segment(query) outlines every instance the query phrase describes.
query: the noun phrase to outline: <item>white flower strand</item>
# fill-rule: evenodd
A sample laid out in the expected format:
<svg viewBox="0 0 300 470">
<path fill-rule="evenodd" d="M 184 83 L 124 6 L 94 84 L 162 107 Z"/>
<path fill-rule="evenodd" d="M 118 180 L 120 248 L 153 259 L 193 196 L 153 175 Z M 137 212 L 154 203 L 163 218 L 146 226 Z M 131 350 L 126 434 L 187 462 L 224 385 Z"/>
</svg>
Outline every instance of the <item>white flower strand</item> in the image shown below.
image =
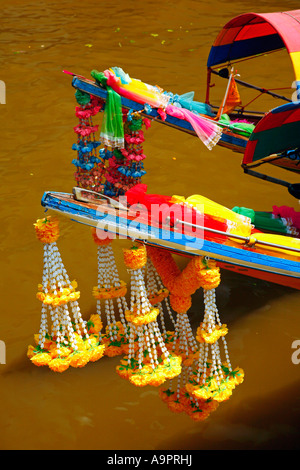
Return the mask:
<svg viewBox="0 0 300 470">
<path fill-rule="evenodd" d="M 98 245 L 97 253 L 98 267 L 98 290 L 103 286 L 108 289 L 112 287 L 119 288 L 121 285 L 113 250 L 110 244 L 108 245 Z M 114 301 L 116 302 L 120 320 L 124 328 L 125 335 L 127 339 L 129 338 L 128 329 L 124 313 L 128 308 L 125 297 L 118 297 L 115 299 L 104 299 L 104 311 L 106 318 L 109 337 L 111 342 L 113 342 L 117 340 L 118 331 Z M 96 311 L 99 315 L 101 321 L 101 301 L 97 298 L 97 309 Z"/>
<path fill-rule="evenodd" d="M 77 345 L 74 334 L 74 330 L 67 303 L 56 307 L 49 305 L 47 306 L 43 304 L 42 309 L 41 322 L 39 334 L 39 345 L 43 350 L 47 332 L 49 334 L 47 318 L 48 318 L 48 312 L 52 323 L 51 334 L 56 337 L 56 341 L 58 354 L 60 354 L 61 345 L 66 345 L 70 344 L 76 351 Z M 44 245 L 42 288 L 45 294 L 49 294 L 49 287 L 55 296 L 65 288 L 73 288 L 61 258 L 59 251 L 55 242 L 54 243 Z M 76 330 L 81 336 L 81 328 L 83 331 L 89 342 L 87 331 L 85 327 L 85 323 L 82 319 L 78 303 L 76 301 L 68 303 L 72 311 Z"/>
<path fill-rule="evenodd" d="M 148 257 L 146 266 L 147 270 L 147 290 L 150 292 L 156 292 L 164 288 L 164 286 L 159 275 L 152 262 Z M 169 317 L 174 327 L 175 327 L 175 321 L 169 304 L 169 300 L 167 297 L 159 304 L 161 307 L 160 314 L 160 318 L 164 334 L 166 334 L 164 319 L 164 305 Z"/>
</svg>

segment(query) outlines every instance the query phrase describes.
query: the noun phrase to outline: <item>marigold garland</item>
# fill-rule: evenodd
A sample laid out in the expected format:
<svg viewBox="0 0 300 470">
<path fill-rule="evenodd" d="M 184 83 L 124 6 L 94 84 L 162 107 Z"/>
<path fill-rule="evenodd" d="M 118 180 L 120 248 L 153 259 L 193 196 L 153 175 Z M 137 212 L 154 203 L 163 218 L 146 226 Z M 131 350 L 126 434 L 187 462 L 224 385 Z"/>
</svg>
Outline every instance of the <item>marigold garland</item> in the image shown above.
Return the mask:
<svg viewBox="0 0 300 470">
<path fill-rule="evenodd" d="M 175 322 L 173 313 L 170 306 L 169 297 L 169 291 L 164 286 L 159 275 L 152 262 L 150 258 L 147 258 L 146 271 L 146 282 L 147 296 L 149 301 L 151 305 L 157 307 L 159 310 L 159 321 L 164 341 L 169 341 L 169 333 L 166 328 L 165 321 L 165 317 L 169 316 L 169 319 L 174 326 L 175 327 L 176 322 Z"/>
<path fill-rule="evenodd" d="M 129 340 L 129 328 L 126 322 L 125 313 L 128 309 L 127 302 L 125 296 L 127 292 L 127 285 L 124 281 L 120 280 L 111 243 L 112 240 L 106 239 L 104 237 L 98 238 L 96 230 L 92 228 L 92 237 L 97 246 L 98 270 L 98 283 L 93 289 L 93 295 L 96 300 L 96 311 L 99 319 L 101 322 L 102 301 L 104 304 L 104 311 L 107 325 L 105 332 L 100 338 L 105 346 L 105 355 L 112 357 L 119 355 L 127 351 L 126 346 Z M 116 309 L 119 313 L 120 321 L 116 319 Z"/>
<path fill-rule="evenodd" d="M 203 327 L 204 323 L 201 323 L 197 330 L 197 334 L 196 338 L 198 342 L 214 343 L 215 342 L 221 337 L 226 335 L 228 333 L 228 329 L 226 325 L 216 325 L 214 329 L 209 331 L 209 332 Z"/>
<path fill-rule="evenodd" d="M 96 361 L 103 355 L 104 347 L 99 349 L 99 343 L 95 344 L 95 340 L 87 324 L 82 318 L 77 300 L 81 294 L 75 291 L 77 284 L 76 280 L 71 282 L 64 266 L 56 243 L 59 233 L 58 220 L 46 219 L 39 219 L 35 225 L 35 229 L 39 239 L 44 245 L 43 274 L 42 283 L 38 285 L 37 297 L 42 303 L 42 313 L 39 333 L 35 335 L 36 347 L 29 345 L 27 355 L 33 364 L 37 366 L 47 366 L 55 372 L 62 372 L 68 369 L 70 365 L 74 367 L 82 366 L 91 360 Z M 52 324 L 48 326 L 49 316 Z M 98 328 L 103 326 L 97 324 Z"/>
<path fill-rule="evenodd" d="M 230 362 L 227 344 L 225 337 L 228 331 L 227 326 L 221 323 L 216 303 L 216 299 L 215 288 L 208 290 L 204 290 L 204 296 L 205 312 L 203 321 L 198 328 L 196 338 L 200 344 L 197 369 L 189 378 L 186 387 L 189 394 L 198 399 L 205 400 L 213 400 L 219 402 L 229 399 L 235 387 L 239 384 L 243 382 L 244 376 L 243 370 L 239 368 L 233 370 Z M 222 340 L 226 361 L 222 363 L 219 341 Z"/>
<path fill-rule="evenodd" d="M 81 335 L 79 335 L 75 327 L 73 326 L 74 337 L 76 338 L 76 348 L 72 345 L 67 336 L 64 337 L 64 342 L 65 346 L 58 345 L 55 334 L 47 336 L 42 349 L 40 345 L 40 335 L 36 334 L 34 337 L 36 345 L 35 346 L 31 345 L 28 348 L 27 356 L 33 364 L 39 367 L 48 366 L 52 371 L 61 373 L 67 370 L 70 366 L 74 368 L 79 368 L 83 367 L 89 362 L 95 362 L 104 356 L 105 345 L 99 343 L 98 334 L 94 333 L 99 331 L 102 327 L 99 323 L 95 326 L 95 316 L 92 315 L 89 321 L 86 323 L 88 335 L 83 339 Z"/>
<path fill-rule="evenodd" d="M 146 265 L 147 259 L 147 254 L 146 247 L 143 245 L 133 245 L 131 248 L 127 249 L 123 249 L 124 260 L 125 264 L 128 269 L 136 270 L 140 269 Z"/>
<path fill-rule="evenodd" d="M 56 242 L 59 236 L 59 222 L 57 218 L 54 218 L 50 216 L 49 216 L 42 219 L 37 219 L 37 220 L 34 224 L 36 235 L 39 240 L 43 243 L 48 244 L 55 242 Z"/>
<path fill-rule="evenodd" d="M 128 349 L 128 354 L 117 368 L 118 374 L 127 379 L 136 386 L 144 386 L 149 384 L 155 386 L 159 386 L 166 380 L 179 374 L 181 370 L 181 357 L 169 353 L 162 336 L 156 321 L 157 317 L 160 312 L 159 308 L 153 307 L 149 300 L 145 282 L 143 269 L 147 263 L 146 247 L 140 246 L 129 249 L 123 250 L 125 264 L 130 269 L 131 281 L 131 286 L 130 309 L 125 313 L 130 329 L 130 333 Z M 152 282 L 148 287 L 153 288 Z"/>
<path fill-rule="evenodd" d="M 103 285 L 99 287 L 97 286 L 93 288 L 93 296 L 97 299 L 99 300 L 104 299 L 112 299 L 125 296 L 127 292 L 127 286 L 125 282 L 124 281 L 120 281 L 118 286 L 113 286 L 107 287 L 103 286 Z"/>
<path fill-rule="evenodd" d="M 220 282 L 220 276 L 219 269 L 216 265 L 215 261 L 206 259 L 202 257 L 193 257 L 181 272 L 172 256 L 168 251 L 154 247 L 148 247 L 147 250 L 152 262 L 159 274 L 165 287 L 170 291 L 170 300 L 172 308 L 178 313 L 184 313 L 188 311 L 191 306 L 191 295 L 202 286 L 205 289 L 211 289 L 217 287 Z"/>
</svg>

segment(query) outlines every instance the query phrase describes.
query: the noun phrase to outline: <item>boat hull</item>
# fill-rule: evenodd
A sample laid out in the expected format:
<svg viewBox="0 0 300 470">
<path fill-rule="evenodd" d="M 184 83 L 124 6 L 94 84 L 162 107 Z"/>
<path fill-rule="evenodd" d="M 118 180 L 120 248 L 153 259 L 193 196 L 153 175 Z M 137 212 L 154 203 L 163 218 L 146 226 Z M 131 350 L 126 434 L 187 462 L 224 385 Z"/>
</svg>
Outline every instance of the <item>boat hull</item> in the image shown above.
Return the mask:
<svg viewBox="0 0 300 470">
<path fill-rule="evenodd" d="M 118 211 L 106 204 L 99 204 L 77 201 L 73 194 L 52 192 L 45 192 L 41 202 L 46 209 L 50 209 L 76 222 L 103 230 L 109 233 L 111 238 L 120 237 L 137 240 L 149 245 L 156 246 L 187 257 L 198 256 L 207 256 L 217 262 L 220 267 L 241 274 L 300 290 L 300 264 L 299 257 L 276 251 L 252 247 L 237 243 L 232 240 L 221 240 L 216 237 L 209 236 L 204 232 L 196 235 L 188 232 L 183 233 L 173 228 L 147 223 L 147 220 L 138 222 L 125 211 Z"/>
</svg>

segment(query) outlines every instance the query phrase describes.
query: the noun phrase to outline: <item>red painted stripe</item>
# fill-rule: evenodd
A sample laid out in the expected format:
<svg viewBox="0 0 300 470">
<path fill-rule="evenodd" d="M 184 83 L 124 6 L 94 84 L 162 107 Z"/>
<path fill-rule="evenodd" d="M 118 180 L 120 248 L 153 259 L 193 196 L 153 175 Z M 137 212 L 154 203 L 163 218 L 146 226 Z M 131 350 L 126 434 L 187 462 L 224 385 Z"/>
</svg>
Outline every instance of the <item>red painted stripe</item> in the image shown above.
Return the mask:
<svg viewBox="0 0 300 470">
<path fill-rule="evenodd" d="M 243 160 L 243 164 L 248 164 L 252 163 L 253 159 L 253 157 L 257 143 L 257 140 L 253 141 L 248 141 L 245 152 Z"/>
<path fill-rule="evenodd" d="M 221 262 L 217 262 L 217 264 L 221 269 L 225 269 L 234 272 L 254 278 L 263 280 L 285 286 L 300 290 L 300 279 L 282 275 L 257 270 L 249 268 L 242 267 Z"/>
<path fill-rule="evenodd" d="M 293 10 L 295 11 L 270 13 L 262 14 L 250 13 L 237 16 L 228 22 L 221 31 L 212 45 L 216 46 L 229 44 L 233 41 L 238 40 L 267 36 L 276 32 L 280 35 L 286 46 L 289 53 L 300 51 L 300 10 Z"/>
<path fill-rule="evenodd" d="M 273 114 L 270 112 L 264 117 L 262 119 L 257 125 L 253 132 L 253 134 L 255 134 L 266 130 L 273 129 L 282 125 L 286 123 L 286 120 L 290 119 L 289 123 L 290 122 L 294 122 L 298 119 L 292 119 L 291 116 L 294 112 L 290 110 L 279 113 Z"/>
</svg>

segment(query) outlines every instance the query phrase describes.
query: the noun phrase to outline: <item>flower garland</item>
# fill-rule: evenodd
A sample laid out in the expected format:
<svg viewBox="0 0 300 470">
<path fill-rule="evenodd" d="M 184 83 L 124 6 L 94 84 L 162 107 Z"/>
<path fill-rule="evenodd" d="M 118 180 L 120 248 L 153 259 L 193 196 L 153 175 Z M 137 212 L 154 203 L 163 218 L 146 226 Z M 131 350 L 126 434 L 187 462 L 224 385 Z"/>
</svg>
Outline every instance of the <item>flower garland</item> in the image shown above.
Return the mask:
<svg viewBox="0 0 300 470">
<path fill-rule="evenodd" d="M 104 189 L 105 194 L 112 197 L 123 195 L 132 187 L 141 182 L 142 176 L 146 173 L 143 166 L 143 161 L 146 157 L 143 152 L 144 135 L 142 129 L 143 125 L 148 125 L 138 112 L 129 111 L 123 110 L 124 132 L 124 148 L 114 148 L 111 158 L 108 161 L 108 167 L 105 175 L 106 181 Z"/>
<path fill-rule="evenodd" d="M 205 258 L 196 256 L 192 258 L 182 272 L 178 267 L 171 254 L 165 250 L 152 247 L 148 247 L 147 250 L 151 260 L 159 274 L 165 287 L 170 291 L 170 300 L 172 308 L 178 313 L 186 313 L 191 306 L 191 296 L 196 290 L 202 286 L 205 288 L 216 288 L 220 281 L 219 269 L 216 267 L 216 263 L 212 260 L 207 261 Z"/>
<path fill-rule="evenodd" d="M 99 325 L 98 321 L 94 319 L 92 315 L 89 321 L 86 323 L 88 336 L 88 341 L 76 332 L 76 329 L 73 327 L 78 349 L 75 350 L 70 343 L 64 345 L 58 348 L 55 335 L 46 334 L 43 349 L 40 345 L 40 335 L 38 334 L 34 335 L 35 346 L 31 345 L 28 348 L 27 356 L 33 364 L 39 367 L 44 366 L 48 366 L 52 371 L 61 373 L 68 369 L 69 367 L 78 368 L 84 367 L 88 362 L 95 362 L 102 358 L 104 353 L 105 345 L 101 344 L 98 339 L 102 325 Z"/>
<path fill-rule="evenodd" d="M 228 399 L 237 385 L 243 382 L 244 376 L 243 370 L 239 368 L 233 370 L 230 361 L 227 344 L 225 336 L 228 332 L 227 325 L 221 323 L 216 303 L 216 298 L 215 289 L 208 289 L 204 288 L 204 296 L 205 312 L 203 321 L 197 330 L 197 334 L 196 338 L 200 344 L 198 359 L 197 370 L 191 374 L 186 385 L 186 390 L 195 398 L 203 400 L 213 400 L 217 402 L 221 402 Z M 225 361 L 222 361 L 219 340 L 222 340 L 225 356 Z"/>
<path fill-rule="evenodd" d="M 165 342 L 167 343 L 172 334 L 170 331 L 167 331 L 165 323 L 165 315 L 170 320 L 174 327 L 176 323 L 174 319 L 173 314 L 170 307 L 169 298 L 169 291 L 164 286 L 159 275 L 154 266 L 150 258 L 147 258 L 146 271 L 146 278 L 147 296 L 151 305 L 158 308 L 160 313 L 159 318 L 163 337 Z"/>
<path fill-rule="evenodd" d="M 104 310 L 107 324 L 105 332 L 101 339 L 105 347 L 105 355 L 112 357 L 128 351 L 129 329 L 125 317 L 125 313 L 128 309 L 127 302 L 125 297 L 127 292 L 127 285 L 124 281 L 120 280 L 111 244 L 112 240 L 108 237 L 106 233 L 98 229 L 92 228 L 92 236 L 94 241 L 97 246 L 98 268 L 98 284 L 93 289 L 93 295 L 96 300 L 96 312 L 101 321 L 101 302 L 104 302 Z M 115 311 L 116 307 L 121 321 L 117 321 Z"/>
<path fill-rule="evenodd" d="M 179 375 L 181 371 L 181 357 L 169 353 L 164 341 L 156 320 L 159 313 L 159 309 L 152 306 L 148 298 L 144 278 L 143 269 L 146 267 L 147 259 L 146 249 L 144 245 L 134 245 L 129 249 L 124 249 L 124 261 L 131 274 L 131 286 L 130 309 L 125 314 L 130 326 L 130 334 L 128 350 L 128 355 L 124 357 L 119 366 L 117 366 L 117 372 L 121 377 L 125 378 L 135 385 L 140 387 L 147 385 L 159 386 L 166 380 Z"/>
<path fill-rule="evenodd" d="M 70 281 L 56 244 L 59 234 L 59 224 L 57 218 L 50 218 L 38 219 L 34 226 L 38 238 L 44 245 L 44 263 L 42 283 L 38 287 L 37 297 L 42 303 L 42 310 L 39 334 L 35 336 L 37 347 L 30 345 L 28 349 L 28 356 L 33 364 L 40 366 L 47 366 L 55 372 L 62 372 L 71 367 L 82 367 L 89 362 L 93 362 L 101 358 L 104 352 L 104 347 L 93 334 L 98 328 L 102 329 L 102 324 L 95 325 L 93 330 L 88 329 L 86 322 L 82 319 L 79 306 L 77 301 L 81 293 L 75 291 L 77 285 L 76 281 Z M 48 325 L 49 315 L 53 325 Z"/>
<path fill-rule="evenodd" d="M 216 409 L 216 403 L 226 400 L 231 396 L 233 390 L 238 384 L 243 382 L 244 374 L 243 370 L 239 368 L 233 370 L 231 366 L 225 337 L 228 332 L 227 325 L 221 323 L 216 304 L 215 288 L 220 284 L 220 272 L 214 261 L 203 257 L 194 257 L 181 273 L 170 253 L 149 246 L 148 253 L 164 284 L 171 291 L 170 298 L 172 307 L 178 314 L 174 335 L 171 335 L 168 345 L 171 351 L 181 356 L 183 361 L 182 367 L 188 378 L 185 389 L 181 385 L 181 377 L 177 378 L 176 393 L 169 388 L 163 390 L 161 395 L 173 410 L 185 411 L 195 419 L 205 419 L 212 409 Z M 205 312 L 203 321 L 197 329 L 197 341 L 201 344 L 197 349 L 186 311 L 191 304 L 191 294 L 199 287 L 203 287 L 204 293 Z M 223 343 L 226 360 L 222 362 L 219 344 L 220 339 Z M 197 366 L 197 370 L 193 372 L 192 367 L 195 362 Z"/>
<path fill-rule="evenodd" d="M 98 130 L 98 125 L 93 125 L 92 117 L 102 111 L 104 106 L 103 101 L 86 93 L 77 90 L 75 95 L 78 105 L 75 110 L 76 117 L 79 119 L 79 124 L 73 128 L 78 137 L 77 143 L 73 144 L 72 149 L 77 151 L 77 159 L 73 159 L 72 163 L 76 166 L 75 178 L 78 186 L 87 189 L 99 192 L 103 191 L 103 177 L 105 169 L 104 163 L 97 155 L 96 151 L 102 142 L 96 141 L 95 134 Z"/>
</svg>

